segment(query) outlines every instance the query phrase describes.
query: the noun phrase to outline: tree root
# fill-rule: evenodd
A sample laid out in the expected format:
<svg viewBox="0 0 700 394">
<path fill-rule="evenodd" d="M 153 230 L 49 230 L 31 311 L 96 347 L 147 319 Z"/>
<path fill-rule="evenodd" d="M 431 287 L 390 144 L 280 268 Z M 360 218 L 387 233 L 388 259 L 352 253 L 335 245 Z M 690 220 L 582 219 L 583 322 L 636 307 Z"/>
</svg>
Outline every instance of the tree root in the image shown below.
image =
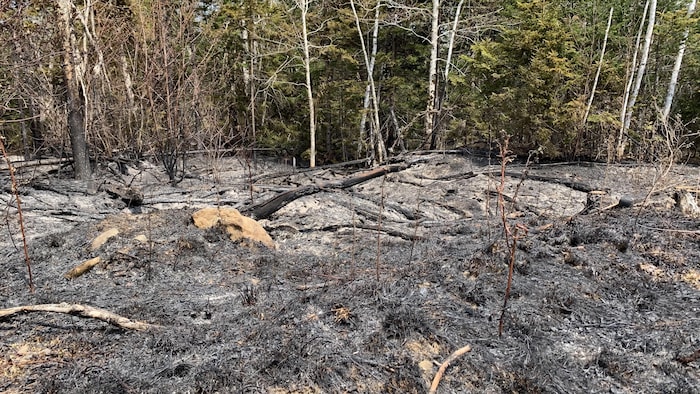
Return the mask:
<svg viewBox="0 0 700 394">
<path fill-rule="evenodd" d="M 115 326 L 126 329 L 142 331 L 151 328 L 157 328 L 159 326 L 141 322 L 137 322 L 113 313 L 103 309 L 79 304 L 73 304 L 61 303 L 59 304 L 50 304 L 30 305 L 14 307 L 0 310 L 0 321 L 15 315 L 32 312 L 46 312 L 63 313 L 86 318 L 92 318 L 104 321 Z"/>
</svg>

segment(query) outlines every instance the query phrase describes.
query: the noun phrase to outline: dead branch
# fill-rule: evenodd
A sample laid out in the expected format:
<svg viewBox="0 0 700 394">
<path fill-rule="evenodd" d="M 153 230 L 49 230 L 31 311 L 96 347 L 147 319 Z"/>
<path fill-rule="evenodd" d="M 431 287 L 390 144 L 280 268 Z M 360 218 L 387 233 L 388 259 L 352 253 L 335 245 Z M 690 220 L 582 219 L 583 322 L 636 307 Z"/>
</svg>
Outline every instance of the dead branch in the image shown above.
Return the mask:
<svg viewBox="0 0 700 394">
<path fill-rule="evenodd" d="M 11 166 L 17 171 L 21 171 L 27 168 L 38 167 L 49 167 L 42 172 L 46 172 L 51 169 L 52 169 L 57 165 L 69 164 L 73 160 L 66 158 L 45 158 L 47 159 L 25 160 L 11 160 Z M 5 163 L 0 165 L 0 171 L 9 171 L 9 166 Z"/>
<path fill-rule="evenodd" d="M 429 394 L 436 394 L 438 386 L 443 375 L 448 366 L 459 357 L 464 354 L 471 351 L 470 345 L 466 345 L 452 353 L 441 365 L 438 370 L 432 382 L 429 392 Z"/>
<path fill-rule="evenodd" d="M 582 183 L 560 178 L 542 176 L 519 172 L 510 171 L 506 171 L 504 175 L 513 178 L 518 178 L 522 180 L 530 180 L 549 183 L 559 184 L 581 192 L 589 192 L 595 190 L 592 186 Z M 416 175 L 416 178 L 437 181 L 449 181 L 461 179 L 467 179 L 482 175 L 500 175 L 501 173 L 500 169 L 480 172 L 469 171 L 446 175 L 438 177 L 429 177 L 420 175 Z"/>
<path fill-rule="evenodd" d="M 383 233 L 387 235 L 403 239 L 409 241 L 416 241 L 425 239 L 423 236 L 415 234 L 409 234 L 402 231 L 390 228 L 386 226 L 370 225 L 365 224 L 345 225 L 340 224 L 338 225 L 331 225 L 316 229 L 313 231 L 322 231 L 335 232 L 341 229 L 346 228 L 353 228 Z"/>
<path fill-rule="evenodd" d="M 58 304 L 46 304 L 19 306 L 0 310 L 0 321 L 12 316 L 32 312 L 45 312 L 62 313 L 87 318 L 92 318 L 104 321 L 108 323 L 121 328 L 141 331 L 158 327 L 147 323 L 133 321 L 129 319 L 103 309 L 79 304 L 73 304 L 62 303 Z"/>
<path fill-rule="evenodd" d="M 559 178 L 541 176 L 530 174 L 526 174 L 524 179 L 526 179 L 543 182 L 559 184 L 570 188 L 579 191 L 587 193 L 592 191 L 596 189 L 589 185 L 582 183 Z M 515 178 L 522 178 L 523 174 L 518 172 L 506 171 L 504 175 Z"/>
<path fill-rule="evenodd" d="M 388 165 L 363 172 L 355 176 L 337 181 L 328 181 L 299 187 L 282 193 L 266 201 L 247 208 L 242 211 L 245 215 L 254 217 L 256 219 L 263 219 L 268 217 L 291 202 L 299 198 L 316 193 L 322 190 L 333 189 L 343 189 L 348 188 L 387 174 L 404 170 L 408 168 L 417 161 Z"/>
<path fill-rule="evenodd" d="M 346 168 L 350 168 L 367 165 L 369 160 L 365 159 L 359 159 L 350 161 L 309 168 L 293 168 L 295 169 L 269 174 L 262 174 L 250 177 L 250 179 L 254 182 L 265 179 L 272 179 L 309 172 L 319 172 L 330 169 Z"/>
</svg>

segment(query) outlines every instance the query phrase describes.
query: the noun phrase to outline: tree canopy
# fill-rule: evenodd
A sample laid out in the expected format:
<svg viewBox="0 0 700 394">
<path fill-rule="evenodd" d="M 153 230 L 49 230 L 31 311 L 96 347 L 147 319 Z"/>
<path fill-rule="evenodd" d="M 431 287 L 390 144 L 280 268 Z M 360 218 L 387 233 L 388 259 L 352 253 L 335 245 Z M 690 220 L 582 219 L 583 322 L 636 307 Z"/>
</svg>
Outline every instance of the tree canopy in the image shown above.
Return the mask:
<svg viewBox="0 0 700 394">
<path fill-rule="evenodd" d="M 431 145 L 437 148 L 487 146 L 506 133 L 516 154 L 536 152 L 546 158 L 654 159 L 672 152 L 696 153 L 700 104 L 700 25 L 690 1 L 658 0 L 646 67 L 627 130 L 621 116 L 629 86 L 639 67 L 639 55 L 650 18 L 645 1 L 621 0 L 603 2 L 526 0 L 426 1 L 360 0 L 349 3 L 344 1 L 210 0 L 197 2 L 153 0 L 63 1 L 70 5 L 68 30 L 61 10 L 52 2 L 21 0 L 8 3 L 0 11 L 0 35 L 4 43 L 0 52 L 0 128 L 11 150 L 27 155 L 68 154 L 75 127 L 82 127 L 92 157 L 156 155 L 176 181 L 178 156 L 192 150 L 268 150 L 280 155 L 308 159 L 312 154 L 320 164 L 366 158 L 384 158 L 377 150 L 385 146 L 390 154 Z M 668 118 L 662 115 L 676 64 L 680 64 Z M 69 114 L 76 112 L 79 104 L 83 122 L 69 123 Z M 310 150 L 309 120 L 313 120 L 315 147 Z M 432 136 L 426 134 L 426 107 L 431 115 Z M 437 51 L 437 71 L 430 68 L 431 50 Z M 622 156 L 615 153 L 619 140 L 625 140 Z M 438 34 L 431 40 L 431 29 L 435 20 Z M 612 6 L 612 20 L 606 36 L 609 11 Z M 74 80 L 65 71 L 72 64 Z"/>
</svg>

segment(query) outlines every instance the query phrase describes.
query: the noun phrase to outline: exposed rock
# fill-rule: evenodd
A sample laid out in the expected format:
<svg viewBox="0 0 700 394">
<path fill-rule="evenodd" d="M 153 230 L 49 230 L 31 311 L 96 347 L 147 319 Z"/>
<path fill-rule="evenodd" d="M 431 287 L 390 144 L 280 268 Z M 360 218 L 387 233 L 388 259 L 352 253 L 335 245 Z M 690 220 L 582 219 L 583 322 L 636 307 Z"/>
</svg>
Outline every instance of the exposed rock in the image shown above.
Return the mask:
<svg viewBox="0 0 700 394">
<path fill-rule="evenodd" d="M 221 208 L 213 207 L 208 207 L 195 212 L 192 216 L 195 226 L 201 229 L 207 229 L 216 226 L 218 223 L 224 227 L 232 240 L 238 240 L 243 239 L 262 243 L 271 248 L 276 248 L 275 243 L 263 227 L 256 221 L 240 214 L 237 209 L 226 207 Z"/>
</svg>

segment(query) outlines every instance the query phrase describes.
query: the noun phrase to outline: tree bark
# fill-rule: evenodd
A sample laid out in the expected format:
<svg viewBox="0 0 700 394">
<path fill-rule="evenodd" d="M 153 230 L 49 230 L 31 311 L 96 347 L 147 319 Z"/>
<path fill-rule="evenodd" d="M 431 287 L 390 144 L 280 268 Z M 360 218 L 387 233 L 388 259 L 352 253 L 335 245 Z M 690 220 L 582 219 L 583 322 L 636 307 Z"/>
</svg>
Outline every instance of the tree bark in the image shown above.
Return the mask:
<svg viewBox="0 0 700 394">
<path fill-rule="evenodd" d="M 74 48 L 75 36 L 72 13 L 74 6 L 71 0 L 59 0 L 58 2 L 63 24 L 63 37 L 64 75 L 67 92 L 68 126 L 74 163 L 75 179 L 87 180 L 91 175 L 86 138 L 82 100 L 79 84 L 76 73 Z"/>
</svg>

